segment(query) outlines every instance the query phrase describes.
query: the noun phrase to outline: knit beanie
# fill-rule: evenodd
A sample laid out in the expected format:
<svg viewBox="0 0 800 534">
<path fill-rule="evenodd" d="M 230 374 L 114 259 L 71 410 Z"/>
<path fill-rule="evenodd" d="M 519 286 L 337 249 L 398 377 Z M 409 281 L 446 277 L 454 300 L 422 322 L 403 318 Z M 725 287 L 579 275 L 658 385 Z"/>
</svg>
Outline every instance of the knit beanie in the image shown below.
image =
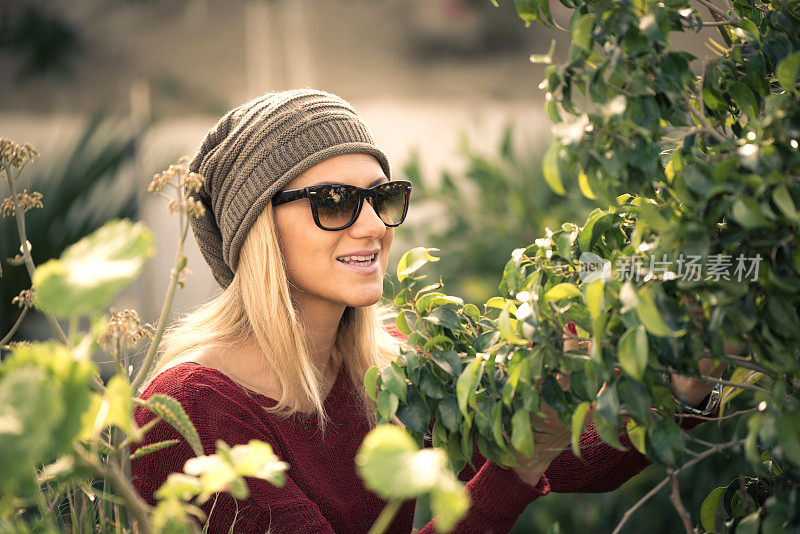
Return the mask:
<svg viewBox="0 0 800 534">
<path fill-rule="evenodd" d="M 233 279 L 242 245 L 250 229 L 270 199 L 293 179 L 311 167 L 330 157 L 347 153 L 363 153 L 373 155 L 379 162 L 387 178 L 391 179 L 388 159 L 382 150 L 376 146 L 370 130 L 350 104 L 338 96 L 324 91 L 303 88 L 266 94 L 228 112 L 206 135 L 201 145 L 189 163 L 189 170 L 205 177 L 203 187 L 191 196 L 205 207 L 205 215 L 198 218 L 190 217 L 192 229 L 204 257 L 219 285 L 226 289 Z"/>
</svg>

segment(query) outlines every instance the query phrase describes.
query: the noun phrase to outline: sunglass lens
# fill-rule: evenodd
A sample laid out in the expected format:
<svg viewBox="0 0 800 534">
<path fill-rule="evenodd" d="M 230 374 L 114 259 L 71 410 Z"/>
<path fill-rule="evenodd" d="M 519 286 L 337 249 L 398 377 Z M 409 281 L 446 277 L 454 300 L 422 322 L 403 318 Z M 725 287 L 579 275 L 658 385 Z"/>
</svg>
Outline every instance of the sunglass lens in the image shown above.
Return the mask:
<svg viewBox="0 0 800 534">
<path fill-rule="evenodd" d="M 316 197 L 317 212 L 320 223 L 326 228 L 333 229 L 341 227 L 349 223 L 353 216 L 358 204 L 358 196 L 357 192 L 354 188 L 347 186 L 332 185 L 320 191 Z"/>
<path fill-rule="evenodd" d="M 384 223 L 391 226 L 397 225 L 401 223 L 406 209 L 407 193 L 405 188 L 399 184 L 387 183 L 375 188 L 377 204 L 375 207 Z"/>
</svg>

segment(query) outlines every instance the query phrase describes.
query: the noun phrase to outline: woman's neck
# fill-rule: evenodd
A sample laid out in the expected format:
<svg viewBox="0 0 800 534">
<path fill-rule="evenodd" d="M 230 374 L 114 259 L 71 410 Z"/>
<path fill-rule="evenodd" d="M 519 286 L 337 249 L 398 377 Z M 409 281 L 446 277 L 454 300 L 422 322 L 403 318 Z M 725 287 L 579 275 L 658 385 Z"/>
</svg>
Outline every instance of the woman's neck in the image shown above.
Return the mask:
<svg viewBox="0 0 800 534">
<path fill-rule="evenodd" d="M 317 369 L 321 370 L 327 378 L 331 373 L 335 380 L 341 359 L 335 350 L 335 345 L 340 323 L 346 306 L 326 301 L 305 299 L 294 296 L 294 300 L 300 311 L 300 315 L 308 334 L 308 341 L 311 359 Z"/>
</svg>

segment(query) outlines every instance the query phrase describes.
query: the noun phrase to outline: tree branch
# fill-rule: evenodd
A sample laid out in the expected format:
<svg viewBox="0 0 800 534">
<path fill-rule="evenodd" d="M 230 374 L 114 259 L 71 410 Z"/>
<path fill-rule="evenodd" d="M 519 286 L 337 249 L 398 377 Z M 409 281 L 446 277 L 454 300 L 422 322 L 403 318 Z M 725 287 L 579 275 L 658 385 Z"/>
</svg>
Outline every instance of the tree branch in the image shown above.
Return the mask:
<svg viewBox="0 0 800 534">
<path fill-rule="evenodd" d="M 622 528 L 629 520 L 638 509 L 670 482 L 670 476 L 668 476 L 653 488 L 635 504 L 625 512 L 625 513 L 612 534 L 619 534 Z M 744 439 L 719 444 L 705 451 L 685 464 L 680 468 L 672 472 L 671 476 L 676 476 L 702 460 L 718 452 L 735 446 L 744 443 Z"/>
<path fill-rule="evenodd" d="M 677 482 L 677 478 L 673 470 L 668 468 L 667 471 L 671 489 L 670 499 L 682 521 L 686 534 L 693 534 L 691 516 L 686 509 L 681 499 L 679 487 Z"/>
</svg>

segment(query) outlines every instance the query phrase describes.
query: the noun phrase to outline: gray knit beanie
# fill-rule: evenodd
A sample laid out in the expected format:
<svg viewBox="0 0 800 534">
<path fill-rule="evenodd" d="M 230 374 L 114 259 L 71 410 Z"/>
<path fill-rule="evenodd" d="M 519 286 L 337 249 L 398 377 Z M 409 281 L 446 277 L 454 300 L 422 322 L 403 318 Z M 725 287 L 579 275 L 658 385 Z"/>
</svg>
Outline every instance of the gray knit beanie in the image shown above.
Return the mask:
<svg viewBox="0 0 800 534">
<path fill-rule="evenodd" d="M 345 153 L 363 153 L 373 155 L 379 162 L 387 178 L 391 179 L 387 156 L 375 144 L 370 130 L 350 104 L 336 95 L 323 91 L 304 88 L 266 94 L 228 112 L 206 135 L 200 147 L 189 163 L 189 170 L 205 176 L 204 186 L 192 196 L 205 206 L 205 215 L 199 218 L 190 217 L 193 232 L 214 277 L 224 289 L 233 281 L 242 245 L 250 229 L 270 199 L 293 179 L 309 168 L 328 158 Z"/>
</svg>

